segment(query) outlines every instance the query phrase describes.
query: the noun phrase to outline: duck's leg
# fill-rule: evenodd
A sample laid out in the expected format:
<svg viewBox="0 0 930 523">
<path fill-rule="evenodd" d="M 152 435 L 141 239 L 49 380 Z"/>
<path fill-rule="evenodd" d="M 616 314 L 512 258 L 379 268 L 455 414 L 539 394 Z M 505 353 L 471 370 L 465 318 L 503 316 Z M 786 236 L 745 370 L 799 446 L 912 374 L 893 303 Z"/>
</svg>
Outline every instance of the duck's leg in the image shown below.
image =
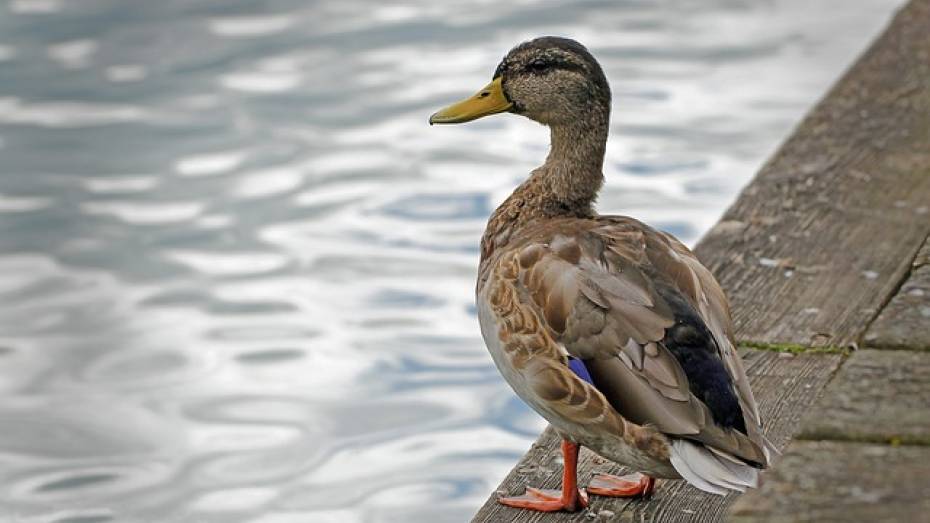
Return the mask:
<svg viewBox="0 0 930 523">
<path fill-rule="evenodd" d="M 588 506 L 588 501 L 586 493 L 578 488 L 577 481 L 577 462 L 580 446 L 567 440 L 563 440 L 561 445 L 564 459 L 562 490 L 537 489 L 532 487 L 527 487 L 525 495 L 513 497 L 503 497 L 498 500 L 501 504 L 513 507 L 548 512 L 563 510 L 573 512 Z"/>
<path fill-rule="evenodd" d="M 654 492 L 656 480 L 652 477 L 640 474 L 633 474 L 620 477 L 607 474 L 600 474 L 591 479 L 586 489 L 588 493 L 598 495 L 612 497 L 637 497 L 650 498 Z"/>
</svg>

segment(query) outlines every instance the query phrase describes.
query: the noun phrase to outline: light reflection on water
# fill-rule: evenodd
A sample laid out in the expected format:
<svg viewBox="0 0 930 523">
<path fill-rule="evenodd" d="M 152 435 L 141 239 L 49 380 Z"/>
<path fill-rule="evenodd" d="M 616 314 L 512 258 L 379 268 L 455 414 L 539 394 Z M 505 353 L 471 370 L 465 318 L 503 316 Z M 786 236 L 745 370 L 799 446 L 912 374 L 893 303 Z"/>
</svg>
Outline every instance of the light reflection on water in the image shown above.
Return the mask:
<svg viewBox="0 0 930 523">
<path fill-rule="evenodd" d="M 348 2 L 169 0 L 155 2 L 14 0 L 0 6 L 0 339 L 0 519 L 13 521 L 304 522 L 460 521 L 468 518 L 544 425 L 505 388 L 477 335 L 473 295 L 478 239 L 489 212 L 546 153 L 546 130 L 510 115 L 456 127 L 429 128 L 425 119 L 434 109 L 484 85 L 504 51 L 524 38 L 544 34 L 574 35 L 602 60 L 616 95 L 601 210 L 633 214 L 692 242 L 708 227 L 803 113 L 886 22 L 897 0 L 824 1 L 531 2 Z"/>
</svg>

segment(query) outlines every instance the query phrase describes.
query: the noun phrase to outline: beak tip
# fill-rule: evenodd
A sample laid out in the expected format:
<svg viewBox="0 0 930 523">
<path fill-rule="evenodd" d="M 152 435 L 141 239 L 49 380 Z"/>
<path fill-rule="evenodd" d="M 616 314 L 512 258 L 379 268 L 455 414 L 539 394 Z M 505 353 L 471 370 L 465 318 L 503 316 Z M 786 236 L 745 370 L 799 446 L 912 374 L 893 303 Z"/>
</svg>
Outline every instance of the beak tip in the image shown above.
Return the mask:
<svg viewBox="0 0 930 523">
<path fill-rule="evenodd" d="M 429 121 L 430 127 L 437 124 L 458 123 L 457 119 L 441 116 L 438 112 L 430 116 Z"/>
</svg>

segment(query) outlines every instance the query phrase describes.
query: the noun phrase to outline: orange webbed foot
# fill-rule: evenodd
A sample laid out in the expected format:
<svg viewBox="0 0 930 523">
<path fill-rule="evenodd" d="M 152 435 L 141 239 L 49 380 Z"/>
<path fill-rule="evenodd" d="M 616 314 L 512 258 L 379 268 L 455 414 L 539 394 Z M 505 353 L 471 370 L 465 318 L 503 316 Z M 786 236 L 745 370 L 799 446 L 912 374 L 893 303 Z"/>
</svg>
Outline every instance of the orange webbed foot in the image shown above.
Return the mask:
<svg viewBox="0 0 930 523">
<path fill-rule="evenodd" d="M 499 503 L 507 506 L 546 512 L 551 512 L 563 510 L 571 512 L 577 511 L 588 506 L 587 493 L 577 487 L 577 462 L 580 448 L 578 444 L 564 439 L 561 445 L 564 462 L 562 491 L 527 487 L 524 495 L 513 497 L 502 497 L 498 499 Z"/>
<path fill-rule="evenodd" d="M 633 474 L 620 477 L 607 474 L 599 474 L 591 480 L 586 490 L 590 494 L 612 497 L 640 497 L 647 498 L 651 497 L 655 489 L 655 479 L 651 477 L 640 474 Z"/>
<path fill-rule="evenodd" d="M 546 512 L 563 511 L 574 512 L 588 506 L 587 494 L 582 490 L 576 490 L 574 495 L 563 495 L 563 491 L 528 487 L 524 495 L 520 496 L 499 498 L 498 502 L 507 506 Z"/>
</svg>

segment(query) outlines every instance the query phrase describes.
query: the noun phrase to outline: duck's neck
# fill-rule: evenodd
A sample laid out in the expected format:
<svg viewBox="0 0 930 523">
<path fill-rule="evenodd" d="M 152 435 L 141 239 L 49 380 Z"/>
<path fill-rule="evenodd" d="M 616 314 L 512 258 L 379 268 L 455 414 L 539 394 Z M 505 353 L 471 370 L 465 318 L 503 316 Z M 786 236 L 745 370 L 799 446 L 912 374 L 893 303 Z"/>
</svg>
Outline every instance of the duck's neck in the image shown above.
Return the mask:
<svg viewBox="0 0 930 523">
<path fill-rule="evenodd" d="M 607 134 L 607 124 L 595 125 L 591 122 L 580 122 L 571 126 L 557 126 L 551 128 L 551 147 L 545 163 L 532 174 L 528 181 L 514 193 L 523 190 L 526 185 L 533 184 L 542 189 L 535 201 L 542 215 L 548 217 L 561 215 L 584 216 L 593 214 L 593 204 L 603 183 L 602 169 L 606 146 Z"/>
<path fill-rule="evenodd" d="M 595 213 L 593 207 L 597 194 L 603 183 L 602 169 L 608 131 L 608 112 L 602 111 L 593 118 L 575 121 L 569 124 L 551 125 L 551 144 L 549 154 L 544 164 L 532 172 L 531 176 L 512 193 L 492 214 L 482 241 L 482 259 L 489 257 L 493 251 L 508 242 L 512 234 L 527 224 L 536 220 L 560 217 L 592 217 Z"/>
</svg>

